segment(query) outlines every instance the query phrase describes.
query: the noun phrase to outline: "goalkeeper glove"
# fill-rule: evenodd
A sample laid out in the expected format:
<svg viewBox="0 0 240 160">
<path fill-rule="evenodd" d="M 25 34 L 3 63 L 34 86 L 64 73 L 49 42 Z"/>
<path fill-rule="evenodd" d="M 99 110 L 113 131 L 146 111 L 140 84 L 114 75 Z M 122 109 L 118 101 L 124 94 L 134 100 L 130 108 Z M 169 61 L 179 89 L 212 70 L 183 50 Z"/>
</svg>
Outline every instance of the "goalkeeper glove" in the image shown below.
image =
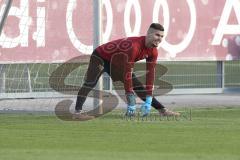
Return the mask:
<svg viewBox="0 0 240 160">
<path fill-rule="evenodd" d="M 150 113 L 151 109 L 152 100 L 152 96 L 146 96 L 146 98 L 145 103 L 141 106 L 141 110 L 142 114 L 143 117 L 148 115 Z"/>
<path fill-rule="evenodd" d="M 136 108 L 136 104 L 135 95 L 132 93 L 128 93 L 127 95 L 126 93 L 127 103 L 127 110 L 126 115 L 129 116 L 134 116 L 135 114 Z"/>
</svg>

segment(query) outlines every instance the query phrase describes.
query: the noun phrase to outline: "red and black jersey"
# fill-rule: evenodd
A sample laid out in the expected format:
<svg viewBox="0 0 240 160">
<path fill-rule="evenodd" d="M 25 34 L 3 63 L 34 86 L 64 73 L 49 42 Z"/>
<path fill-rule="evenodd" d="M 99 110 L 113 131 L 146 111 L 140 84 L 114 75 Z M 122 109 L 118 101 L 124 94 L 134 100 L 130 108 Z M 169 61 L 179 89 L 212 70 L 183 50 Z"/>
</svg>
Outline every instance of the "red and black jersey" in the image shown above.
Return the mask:
<svg viewBox="0 0 240 160">
<path fill-rule="evenodd" d="M 99 55 L 104 59 L 108 61 L 112 61 L 111 60 L 115 55 L 119 54 L 123 54 L 127 56 L 127 63 L 123 62 L 120 62 L 116 64 L 118 68 L 124 67 L 126 68 L 124 72 L 124 86 L 126 93 L 133 92 L 132 81 L 132 72 L 134 64 L 134 62 L 136 62 L 140 60 L 146 59 L 147 64 L 146 65 L 147 72 L 146 79 L 146 85 L 147 95 L 152 95 L 153 84 L 155 75 L 155 67 L 157 59 L 158 53 L 157 48 L 147 48 L 145 45 L 145 36 L 140 36 L 142 37 L 130 37 L 109 42 L 100 46 L 96 49 Z M 128 67 L 124 66 L 127 65 Z"/>
</svg>

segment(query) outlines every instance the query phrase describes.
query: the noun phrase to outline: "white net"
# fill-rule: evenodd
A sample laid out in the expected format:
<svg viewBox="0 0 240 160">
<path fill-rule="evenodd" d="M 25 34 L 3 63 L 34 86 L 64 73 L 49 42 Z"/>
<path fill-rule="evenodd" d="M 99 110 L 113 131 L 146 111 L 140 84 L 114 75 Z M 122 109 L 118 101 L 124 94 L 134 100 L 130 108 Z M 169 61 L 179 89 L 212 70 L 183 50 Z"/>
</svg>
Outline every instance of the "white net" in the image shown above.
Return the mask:
<svg viewBox="0 0 240 160">
<path fill-rule="evenodd" d="M 1 77 L 1 92 L 10 93 L 19 93 L 32 91 L 33 92 L 53 92 L 53 89 L 49 85 L 49 78 L 52 72 L 58 68 L 61 64 L 39 64 L 10 64 L 0 65 Z M 172 84 L 174 89 L 185 88 L 221 88 L 221 83 L 222 75 L 217 70 L 217 62 L 161 62 L 168 70 L 168 72 L 160 78 Z M 240 79 L 239 72 L 240 66 L 239 62 L 235 61 L 236 62 L 225 62 L 225 66 L 224 68 L 225 72 L 224 76 L 225 80 L 225 87 L 240 87 Z M 64 83 L 71 85 L 80 86 L 86 70 L 87 65 L 83 65 L 85 66 L 80 67 L 69 74 L 66 78 Z M 105 76 L 104 85 L 104 89 L 109 89 L 109 83 L 107 78 Z M 61 76 L 59 74 L 59 79 Z"/>
</svg>

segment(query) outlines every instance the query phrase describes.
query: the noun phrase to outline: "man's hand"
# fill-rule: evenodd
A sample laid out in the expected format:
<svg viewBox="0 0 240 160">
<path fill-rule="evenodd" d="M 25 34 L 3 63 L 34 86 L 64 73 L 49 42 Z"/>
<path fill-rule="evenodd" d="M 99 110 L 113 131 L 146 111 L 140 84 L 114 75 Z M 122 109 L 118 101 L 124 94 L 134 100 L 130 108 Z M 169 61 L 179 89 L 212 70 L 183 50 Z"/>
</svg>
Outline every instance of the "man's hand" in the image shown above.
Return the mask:
<svg viewBox="0 0 240 160">
<path fill-rule="evenodd" d="M 152 100 L 152 96 L 146 96 L 146 98 L 145 102 L 141 107 L 142 116 L 144 117 L 148 115 L 150 113 L 151 109 Z"/>
<path fill-rule="evenodd" d="M 127 102 L 127 109 L 126 116 L 134 116 L 135 114 L 136 108 L 136 104 L 135 95 L 132 93 L 128 93 L 126 94 Z"/>
</svg>

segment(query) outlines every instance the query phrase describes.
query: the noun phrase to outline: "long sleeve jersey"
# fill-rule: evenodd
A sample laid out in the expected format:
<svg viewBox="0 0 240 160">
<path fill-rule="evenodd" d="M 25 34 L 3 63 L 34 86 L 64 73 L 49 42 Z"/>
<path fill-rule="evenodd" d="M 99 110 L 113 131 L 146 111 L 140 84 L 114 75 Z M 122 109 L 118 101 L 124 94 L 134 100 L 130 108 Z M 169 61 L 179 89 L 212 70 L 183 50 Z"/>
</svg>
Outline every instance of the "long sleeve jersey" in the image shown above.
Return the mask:
<svg viewBox="0 0 240 160">
<path fill-rule="evenodd" d="M 113 57 L 118 54 L 123 54 L 127 56 L 127 58 L 125 62 L 120 62 L 114 65 L 118 65 L 118 68 L 125 68 L 124 71 L 123 75 L 124 85 L 125 91 L 126 93 L 133 92 L 132 77 L 132 73 L 134 65 L 134 63 L 140 60 L 146 59 L 146 87 L 147 95 L 152 95 L 154 79 L 155 77 L 155 67 L 157 59 L 158 53 L 157 48 L 147 48 L 145 45 L 145 36 L 140 36 L 142 37 L 130 37 L 109 42 L 100 46 L 96 49 L 99 55 L 100 56 L 105 60 L 109 61 L 110 62 Z"/>
</svg>

